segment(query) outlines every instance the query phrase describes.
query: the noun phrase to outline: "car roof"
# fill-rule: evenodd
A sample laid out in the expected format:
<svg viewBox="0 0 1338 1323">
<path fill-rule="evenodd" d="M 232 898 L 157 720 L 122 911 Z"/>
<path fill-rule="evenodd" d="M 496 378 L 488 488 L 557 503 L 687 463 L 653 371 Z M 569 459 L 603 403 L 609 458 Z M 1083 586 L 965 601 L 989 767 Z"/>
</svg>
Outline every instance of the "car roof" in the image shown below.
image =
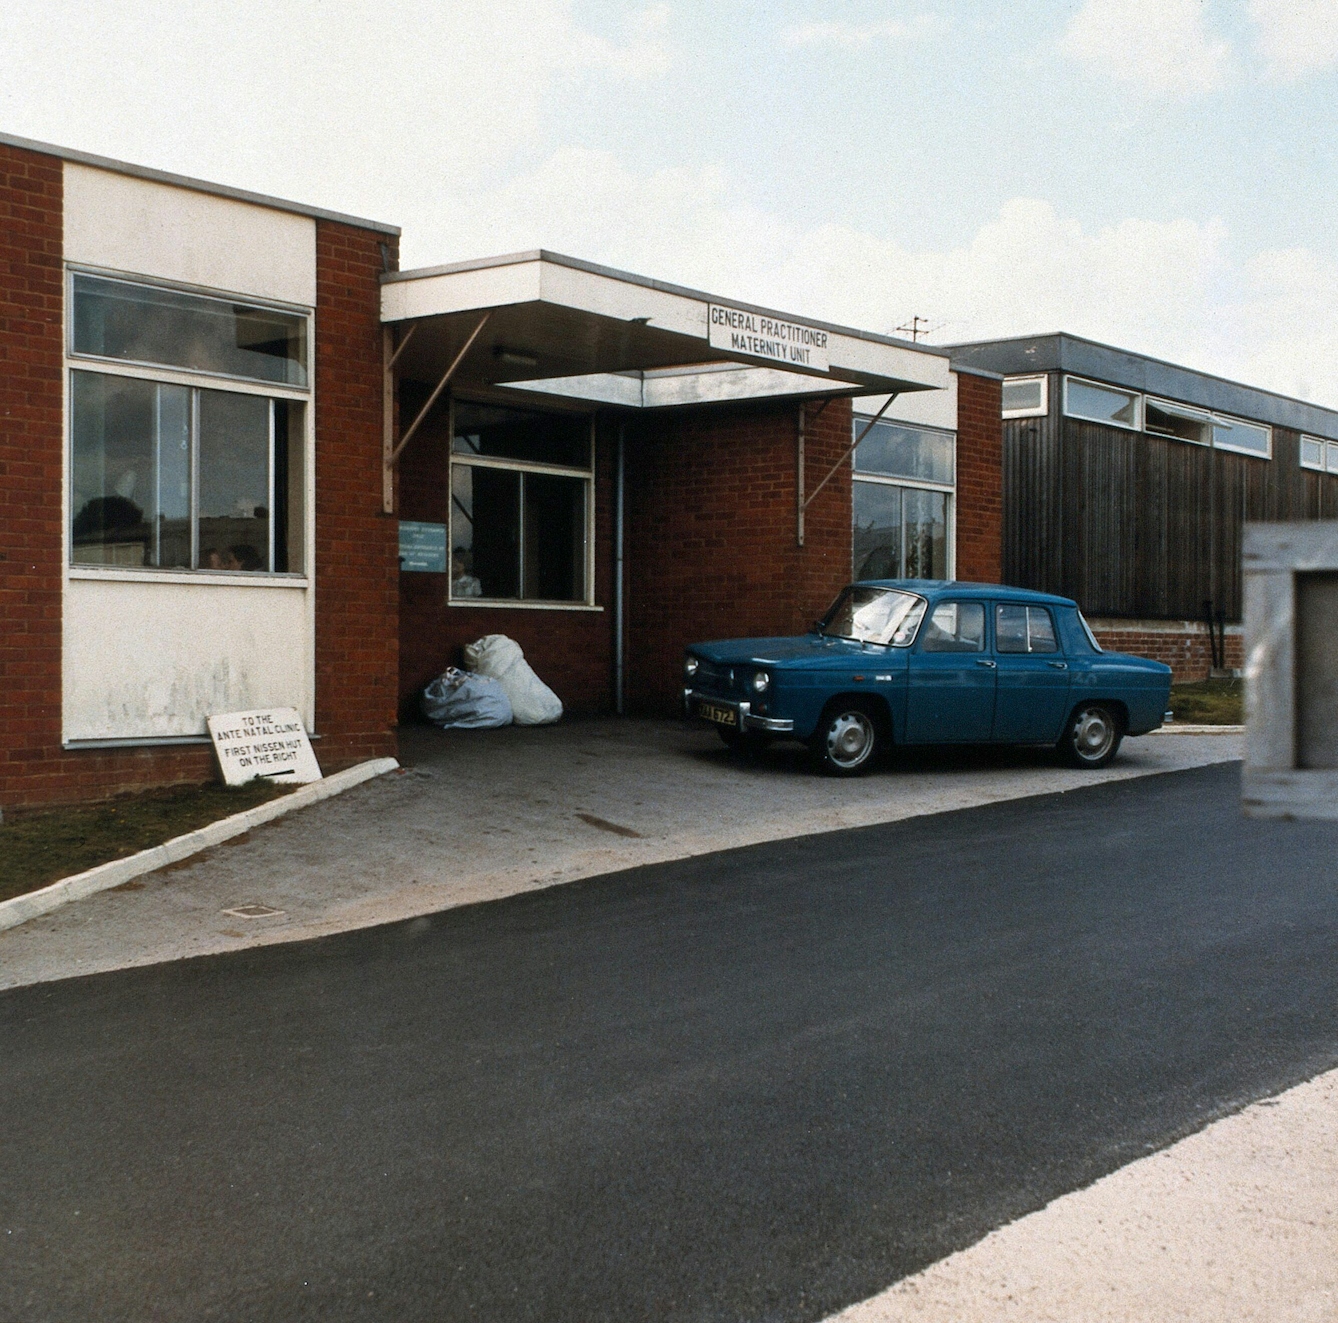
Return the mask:
<svg viewBox="0 0 1338 1323">
<path fill-rule="evenodd" d="M 1073 599 L 1029 589 L 999 585 L 946 580 L 899 579 L 857 581 L 862 586 L 897 589 L 928 597 L 938 597 L 946 594 L 958 599 L 1005 599 L 1012 602 L 1041 604 L 1070 607 L 1077 606 Z"/>
</svg>

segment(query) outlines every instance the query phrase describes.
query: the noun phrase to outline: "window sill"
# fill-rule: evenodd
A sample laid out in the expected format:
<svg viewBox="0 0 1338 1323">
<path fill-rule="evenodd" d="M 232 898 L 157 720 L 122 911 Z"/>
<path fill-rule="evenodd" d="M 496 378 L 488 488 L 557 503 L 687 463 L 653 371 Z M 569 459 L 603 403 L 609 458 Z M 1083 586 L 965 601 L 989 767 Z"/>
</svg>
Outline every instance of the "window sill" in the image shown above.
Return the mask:
<svg viewBox="0 0 1338 1323">
<path fill-rule="evenodd" d="M 211 736 L 197 735 L 93 738 L 89 739 L 67 739 L 62 741 L 62 749 L 69 751 L 132 748 L 164 748 L 188 746 L 212 746 Z M 308 734 L 308 740 L 316 741 L 321 738 L 319 734 L 313 732 Z"/>
<path fill-rule="evenodd" d="M 546 602 L 538 601 L 522 601 L 506 599 L 467 598 L 469 599 L 449 599 L 447 603 L 448 607 L 458 607 L 496 609 L 543 610 L 558 611 L 593 612 L 597 613 L 605 611 L 603 606 L 581 603 Z"/>
<path fill-rule="evenodd" d="M 181 585 L 235 586 L 253 588 L 286 589 L 307 589 L 310 581 L 303 575 L 248 573 L 240 574 L 205 570 L 193 571 L 172 571 L 74 565 L 66 568 L 70 580 L 100 580 L 118 582 L 162 583 Z"/>
</svg>

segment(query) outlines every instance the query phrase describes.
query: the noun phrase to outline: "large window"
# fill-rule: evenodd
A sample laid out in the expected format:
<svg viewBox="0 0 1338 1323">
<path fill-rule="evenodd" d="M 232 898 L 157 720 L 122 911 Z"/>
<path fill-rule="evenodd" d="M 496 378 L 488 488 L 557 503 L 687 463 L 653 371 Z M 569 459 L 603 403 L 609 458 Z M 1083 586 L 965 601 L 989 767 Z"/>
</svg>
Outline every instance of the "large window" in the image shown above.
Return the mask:
<svg viewBox="0 0 1338 1323">
<path fill-rule="evenodd" d="M 297 573 L 303 571 L 304 390 L 307 377 L 307 335 L 305 315 L 76 272 L 72 274 L 69 385 L 71 562 L 77 566 L 239 573 Z M 231 389 L 192 384 L 191 378 L 233 377 Z M 106 369 L 94 370 L 80 360 L 102 359 Z"/>
<path fill-rule="evenodd" d="M 301 570 L 301 405 L 289 401 L 74 370 L 70 384 L 72 449 L 71 551 L 73 564 L 187 570 L 284 572 Z"/>
<path fill-rule="evenodd" d="M 450 541 L 451 552 L 450 597 L 455 602 L 494 600 L 563 604 L 589 604 L 592 599 L 591 544 L 593 443 L 590 417 L 548 414 L 456 401 L 452 407 L 452 443 Z"/>
<path fill-rule="evenodd" d="M 1148 397 L 1145 402 L 1145 430 L 1149 433 L 1182 440 L 1197 444 L 1210 445 L 1212 440 L 1212 418 L 1210 414 L 1190 407 Z"/>
<path fill-rule="evenodd" d="M 1323 438 L 1303 435 L 1300 439 L 1300 462 L 1303 467 L 1338 474 L 1338 442 L 1327 441 Z"/>
<path fill-rule="evenodd" d="M 1044 375 L 1006 378 L 1002 384 L 1002 415 L 1005 419 L 1012 418 L 1044 415 L 1048 409 L 1048 378 Z"/>
<path fill-rule="evenodd" d="M 879 421 L 873 425 L 855 452 L 852 500 L 853 526 L 853 570 L 855 579 L 941 579 L 950 577 L 952 503 L 955 479 L 955 438 L 952 433 Z M 853 425 L 857 437 L 868 424 L 868 419 L 855 417 Z"/>
<path fill-rule="evenodd" d="M 1069 416 L 1133 430 L 1140 429 L 1140 406 L 1143 399 L 1139 394 L 1066 376 L 1064 383 L 1064 412 Z"/>
<path fill-rule="evenodd" d="M 1272 432 L 1270 427 L 1195 407 L 1073 377 L 1064 378 L 1064 412 L 1068 416 L 1231 451 L 1266 459 L 1271 458 Z M 1303 443 L 1301 463 L 1306 464 L 1306 450 Z"/>
<path fill-rule="evenodd" d="M 1213 421 L 1213 443 L 1216 448 L 1231 450 L 1264 458 L 1271 458 L 1271 428 L 1219 415 L 1215 415 Z"/>
<path fill-rule="evenodd" d="M 73 308 L 70 351 L 74 354 L 301 387 L 307 386 L 306 317 L 300 314 L 76 272 L 72 278 Z"/>
</svg>

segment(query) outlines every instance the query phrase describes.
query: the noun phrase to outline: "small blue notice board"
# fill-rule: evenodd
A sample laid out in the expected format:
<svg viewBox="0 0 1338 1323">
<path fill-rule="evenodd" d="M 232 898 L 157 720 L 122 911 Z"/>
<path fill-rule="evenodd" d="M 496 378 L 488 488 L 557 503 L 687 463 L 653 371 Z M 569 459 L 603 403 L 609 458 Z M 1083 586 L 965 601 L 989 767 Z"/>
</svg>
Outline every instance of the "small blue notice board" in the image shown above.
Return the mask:
<svg viewBox="0 0 1338 1323">
<path fill-rule="evenodd" d="M 446 526 L 442 524 L 408 521 L 399 521 L 399 550 L 400 566 L 402 571 L 445 573 L 447 568 L 446 557 Z"/>
</svg>

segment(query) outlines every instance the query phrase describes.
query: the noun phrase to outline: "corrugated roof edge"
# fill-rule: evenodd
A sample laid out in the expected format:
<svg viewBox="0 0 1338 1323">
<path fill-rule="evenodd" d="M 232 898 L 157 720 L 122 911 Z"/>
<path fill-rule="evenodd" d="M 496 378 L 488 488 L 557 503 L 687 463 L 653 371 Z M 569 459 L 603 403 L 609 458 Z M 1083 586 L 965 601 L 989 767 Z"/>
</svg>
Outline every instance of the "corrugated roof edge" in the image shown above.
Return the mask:
<svg viewBox="0 0 1338 1323">
<path fill-rule="evenodd" d="M 246 190 L 101 156 L 91 153 L 28 139 L 0 132 L 0 144 L 54 157 L 71 162 L 265 207 L 399 237 L 401 228 L 389 224 L 257 193 Z"/>
<path fill-rule="evenodd" d="M 1045 341 L 1054 341 L 1058 348 L 1055 362 L 1047 367 L 1039 364 L 1018 373 L 1009 373 L 1004 376 L 1049 371 L 1075 371 L 1064 362 L 1063 342 L 1070 342 L 1124 357 L 1259 397 L 1263 400 L 1274 401 L 1290 410 L 1294 409 L 1313 414 L 1317 421 L 1321 416 L 1329 426 L 1323 429 L 1316 420 L 1305 426 L 1297 426 L 1299 418 L 1295 422 L 1260 416 L 1257 420 L 1301 431 L 1317 431 L 1338 440 L 1338 410 L 1216 374 L 1203 371 L 1154 356 L 1111 345 L 1071 333 L 1059 331 L 958 343 L 945 347 L 950 355 L 973 349 Z M 1105 379 L 1129 389 L 1148 391 L 1149 387 L 1130 381 L 1120 381 L 1116 375 Z M 1222 412 L 1233 412 L 1228 407 L 1203 404 L 1205 408 L 1220 407 Z"/>
<path fill-rule="evenodd" d="M 903 339 L 800 316 L 793 313 L 753 304 L 643 276 L 543 249 L 526 251 L 429 267 L 386 273 L 381 276 L 382 283 L 452 274 L 535 261 L 544 261 L 637 285 L 673 295 L 721 303 L 745 311 L 786 320 L 797 320 L 808 326 L 867 341 L 916 351 L 939 357 L 950 357 L 946 348 L 924 346 Z"/>
</svg>

